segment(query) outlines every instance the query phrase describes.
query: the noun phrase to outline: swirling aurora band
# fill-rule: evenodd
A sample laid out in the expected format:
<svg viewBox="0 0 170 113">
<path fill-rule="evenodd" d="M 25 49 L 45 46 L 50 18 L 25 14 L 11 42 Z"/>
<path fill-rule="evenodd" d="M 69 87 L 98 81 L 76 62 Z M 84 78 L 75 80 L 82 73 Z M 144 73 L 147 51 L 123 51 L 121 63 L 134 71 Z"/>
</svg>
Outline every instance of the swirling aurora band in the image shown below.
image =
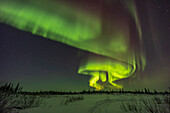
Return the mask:
<svg viewBox="0 0 170 113">
<path fill-rule="evenodd" d="M 30 32 L 34 34 L 39 35 L 45 38 L 64 43 L 82 50 L 88 51 L 95 54 L 90 54 L 81 58 L 81 63 L 79 67 L 78 73 L 90 75 L 92 76 L 89 81 L 89 85 L 97 90 L 102 90 L 104 87 L 96 82 L 100 79 L 103 82 L 107 81 L 107 75 L 108 77 L 108 82 L 116 88 L 120 88 L 124 87 L 113 82 L 114 81 L 130 77 L 135 71 L 144 68 L 145 64 L 145 58 L 142 51 L 142 36 L 141 29 L 135 6 L 134 0 L 125 0 L 122 2 L 118 0 L 86 0 L 88 1 L 80 0 L 71 0 L 67 1 L 59 0 L 43 0 L 40 2 L 32 0 L 0 0 L 0 21 L 22 30 Z"/>
</svg>

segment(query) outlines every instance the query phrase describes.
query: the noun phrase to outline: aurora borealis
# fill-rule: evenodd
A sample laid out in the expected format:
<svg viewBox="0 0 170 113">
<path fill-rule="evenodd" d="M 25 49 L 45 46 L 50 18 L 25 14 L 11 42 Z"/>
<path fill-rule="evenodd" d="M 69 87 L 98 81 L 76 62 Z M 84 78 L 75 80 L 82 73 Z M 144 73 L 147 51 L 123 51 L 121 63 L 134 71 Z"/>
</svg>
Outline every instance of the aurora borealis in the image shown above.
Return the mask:
<svg viewBox="0 0 170 113">
<path fill-rule="evenodd" d="M 53 0 L 49 1 L 43 0 L 41 3 L 33 1 L 26 1 L 15 0 L 11 2 L 10 0 L 1 0 L 0 14 L 1 13 L 0 21 L 20 30 L 23 32 L 27 31 L 32 33 L 32 35 L 38 35 L 45 38 L 55 41 L 56 44 L 61 43 L 60 42 L 76 48 L 77 51 L 84 51 L 84 53 L 76 58 L 80 60 L 75 63 L 77 67 L 75 67 L 80 74 L 86 74 L 95 76 L 103 82 L 107 80 L 113 82 L 117 80 L 120 80 L 120 83 L 123 84 L 120 79 L 125 79 L 131 77 L 138 78 L 138 76 L 147 64 L 145 60 L 144 48 L 145 44 L 145 40 L 143 40 L 143 33 L 141 24 L 142 20 L 138 15 L 141 13 L 137 13 L 135 2 L 131 1 L 130 2 L 117 0 L 113 1 L 94 0 L 90 1 L 75 0 L 65 1 L 57 1 Z M 118 88 L 123 86 L 118 84 L 113 83 L 112 85 Z M 63 65 L 61 70 L 68 69 L 63 66 L 68 64 L 63 64 Z M 74 73 L 74 76 L 84 77 Z M 55 56 L 57 57 L 60 52 L 58 51 Z M 100 85 L 98 90 L 102 89 Z M 34 40 L 46 40 L 37 38 L 39 39 Z M 56 72 L 56 76 L 59 76 Z M 95 87 L 93 83 L 92 87 Z M 68 76 L 66 75 L 60 75 L 63 76 Z M 55 76 L 55 73 L 52 74 Z M 71 54 L 73 53 L 67 52 Z M 108 78 L 106 77 L 108 74 Z"/>
<path fill-rule="evenodd" d="M 12 2 L 7 0 L 1 0 L 1 22 L 3 22 L 25 31 L 28 31 L 46 38 L 64 43 L 72 46 L 77 48 L 101 55 L 112 57 L 126 61 L 130 63 L 133 63 L 132 53 L 130 52 L 134 45 L 134 43 L 130 49 L 130 45 L 133 42 L 128 42 L 135 37 L 141 38 L 141 30 L 133 2 L 128 2 L 124 5 L 119 1 L 106 2 L 102 1 L 94 0 L 96 9 L 90 11 L 83 9 L 75 7 L 73 3 L 75 3 L 79 4 L 83 6 L 87 3 L 82 4 L 83 0 L 80 1 L 74 0 L 70 4 L 66 2 L 62 3 L 61 0 L 57 1 L 53 0 L 50 2 L 46 0 L 43 0 L 43 2 L 39 3 L 32 1 L 27 1 L 21 2 L 20 0 L 16 0 Z M 52 4 L 58 4 L 55 8 Z M 95 6 L 87 6 L 88 9 Z M 131 36 L 130 32 L 134 32 L 133 36 Z M 131 27 L 135 24 L 136 29 Z M 49 3 L 49 6 L 45 6 L 43 5 Z M 132 25 L 129 24 L 132 20 Z M 98 10 L 97 15 L 96 12 L 97 8 Z M 49 7 L 52 8 L 50 11 Z M 135 43 L 140 43 L 139 41 Z M 124 56 L 125 53 L 127 57 Z"/>
</svg>

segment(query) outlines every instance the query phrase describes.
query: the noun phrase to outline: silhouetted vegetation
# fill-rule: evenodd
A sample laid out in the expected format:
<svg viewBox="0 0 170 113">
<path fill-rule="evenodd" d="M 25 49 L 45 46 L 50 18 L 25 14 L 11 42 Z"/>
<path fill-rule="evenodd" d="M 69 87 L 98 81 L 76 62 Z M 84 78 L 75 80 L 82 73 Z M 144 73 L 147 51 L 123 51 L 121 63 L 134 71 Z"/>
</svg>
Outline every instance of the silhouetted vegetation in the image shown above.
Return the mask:
<svg viewBox="0 0 170 113">
<path fill-rule="evenodd" d="M 67 95 L 66 99 L 61 102 L 62 105 L 67 105 L 71 103 L 79 101 L 84 100 L 84 97 L 81 95 L 100 94 L 141 94 L 154 95 L 154 98 L 146 100 L 142 98 L 139 100 L 135 99 L 137 98 L 132 98 L 128 101 L 122 101 L 121 108 L 125 111 L 141 112 L 145 111 L 150 112 L 157 113 L 157 111 L 161 111 L 161 113 L 166 113 L 168 109 L 167 110 L 167 105 L 170 109 L 170 99 L 169 95 L 170 93 L 170 89 L 169 87 L 169 91 L 164 91 L 160 92 L 155 90 L 151 91 L 147 88 L 138 90 L 129 91 L 123 90 L 125 89 L 119 90 L 109 90 L 105 91 L 101 90 L 102 91 L 89 90 L 85 91 L 85 90 L 77 92 L 75 91 L 64 92 L 56 91 L 46 91 L 30 92 L 22 91 L 23 87 L 21 87 L 19 83 L 15 86 L 11 83 L 7 83 L 3 84 L 1 82 L 0 91 L 0 113 L 9 113 L 7 112 L 17 113 L 19 110 L 28 108 L 37 107 L 42 103 L 42 99 L 45 97 L 55 95 Z M 88 112 L 94 112 L 98 107 L 102 107 L 104 106 L 106 107 L 113 102 L 113 99 L 106 98 L 105 100 L 98 101 L 95 106 L 91 107 L 90 111 Z M 74 96 L 69 96 L 72 95 Z"/>
<path fill-rule="evenodd" d="M 169 113 L 170 111 L 170 96 L 168 95 L 164 95 L 160 96 L 154 96 L 150 98 L 146 98 L 145 96 L 145 98 L 141 96 L 141 98 L 137 97 L 139 98 L 132 97 L 129 101 L 125 100 L 127 101 L 122 101 L 120 107 L 121 105 L 122 110 L 126 111 L 126 112 L 130 111 L 136 113 Z"/>
<path fill-rule="evenodd" d="M 61 105 L 68 105 L 70 103 L 80 101 L 84 99 L 83 95 L 80 95 L 76 96 L 70 96 L 72 97 L 68 96 L 67 97 L 64 101 L 63 102 L 62 100 Z"/>
<path fill-rule="evenodd" d="M 150 95 L 161 94 L 163 95 L 170 94 L 170 91 L 162 91 L 160 92 L 155 90 L 151 91 L 149 89 L 145 88 L 144 90 L 142 89 L 130 91 L 127 91 L 123 89 L 122 90 L 118 90 L 102 91 L 103 90 L 99 91 L 91 90 L 85 91 L 85 90 L 77 92 L 73 91 L 66 92 L 54 91 L 47 91 L 31 92 L 26 92 L 24 91 L 20 92 L 21 94 L 32 95 L 73 95 L 88 94 L 118 94 L 116 93 L 121 94 L 148 94 Z"/>
<path fill-rule="evenodd" d="M 0 87 L 0 91 L 2 92 L 13 93 L 17 93 L 22 91 L 23 87 L 20 86 L 20 83 L 19 83 L 14 87 L 15 86 L 11 83 L 8 83 L 8 82 L 4 84 L 0 83 L 2 84 Z"/>
<path fill-rule="evenodd" d="M 22 88 L 19 83 L 15 86 L 14 85 L 10 83 L 5 83 L 7 84 L 2 84 L 0 87 L 0 113 L 18 113 L 18 110 L 23 109 L 29 108 L 32 107 L 37 107 L 41 104 L 41 100 L 38 96 L 24 95 L 20 93 L 22 90 Z"/>
</svg>

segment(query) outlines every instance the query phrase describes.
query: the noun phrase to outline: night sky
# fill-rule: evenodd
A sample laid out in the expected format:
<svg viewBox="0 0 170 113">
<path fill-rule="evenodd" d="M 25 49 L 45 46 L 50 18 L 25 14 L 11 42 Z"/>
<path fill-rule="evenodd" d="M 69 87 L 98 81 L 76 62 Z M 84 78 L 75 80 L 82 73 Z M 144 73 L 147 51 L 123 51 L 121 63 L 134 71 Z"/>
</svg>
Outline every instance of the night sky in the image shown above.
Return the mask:
<svg viewBox="0 0 170 113">
<path fill-rule="evenodd" d="M 80 91 L 85 89 L 89 89 L 88 82 L 90 76 L 85 75 L 81 75 L 77 73 L 80 61 L 79 54 L 82 50 L 72 47 L 62 43 L 46 39 L 40 36 L 34 35 L 31 33 L 19 30 L 4 23 L 0 23 L 0 80 L 3 82 L 9 82 L 20 83 L 24 88 L 24 90 L 31 91 L 47 90 L 70 91 Z M 143 88 L 147 87 L 153 89 L 168 89 L 170 86 L 170 20 L 170 0 L 142 0 L 137 2 L 137 7 L 142 30 L 144 48 L 144 52 L 146 55 L 146 66 L 144 72 L 138 72 L 135 78 L 131 77 L 120 81 L 124 86 L 125 84 L 125 89 Z M 89 53 L 84 51 L 85 55 Z"/>
</svg>

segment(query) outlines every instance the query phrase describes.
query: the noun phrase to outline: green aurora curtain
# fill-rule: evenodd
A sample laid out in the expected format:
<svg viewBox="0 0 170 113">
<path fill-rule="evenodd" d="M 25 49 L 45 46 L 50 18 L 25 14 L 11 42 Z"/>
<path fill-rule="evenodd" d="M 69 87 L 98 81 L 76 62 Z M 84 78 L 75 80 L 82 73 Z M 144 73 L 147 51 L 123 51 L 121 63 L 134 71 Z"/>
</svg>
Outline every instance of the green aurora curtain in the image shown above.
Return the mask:
<svg viewBox="0 0 170 113">
<path fill-rule="evenodd" d="M 137 14 L 135 3 L 133 0 L 70 0 L 0 0 L 0 22 L 8 24 L 21 30 L 27 31 L 45 38 L 64 43 L 68 45 L 93 53 L 82 57 L 80 66 L 79 67 L 78 73 L 90 75 L 92 76 L 89 82 L 89 85 L 96 88 L 96 90 L 100 90 L 104 88 L 104 87 L 96 82 L 100 79 L 103 82 L 107 81 L 107 75 L 108 77 L 108 82 L 119 89 L 123 87 L 113 82 L 122 79 L 129 77 L 137 70 L 143 69 L 145 64 L 145 58 L 142 51 L 142 36 L 140 24 Z"/>
</svg>

